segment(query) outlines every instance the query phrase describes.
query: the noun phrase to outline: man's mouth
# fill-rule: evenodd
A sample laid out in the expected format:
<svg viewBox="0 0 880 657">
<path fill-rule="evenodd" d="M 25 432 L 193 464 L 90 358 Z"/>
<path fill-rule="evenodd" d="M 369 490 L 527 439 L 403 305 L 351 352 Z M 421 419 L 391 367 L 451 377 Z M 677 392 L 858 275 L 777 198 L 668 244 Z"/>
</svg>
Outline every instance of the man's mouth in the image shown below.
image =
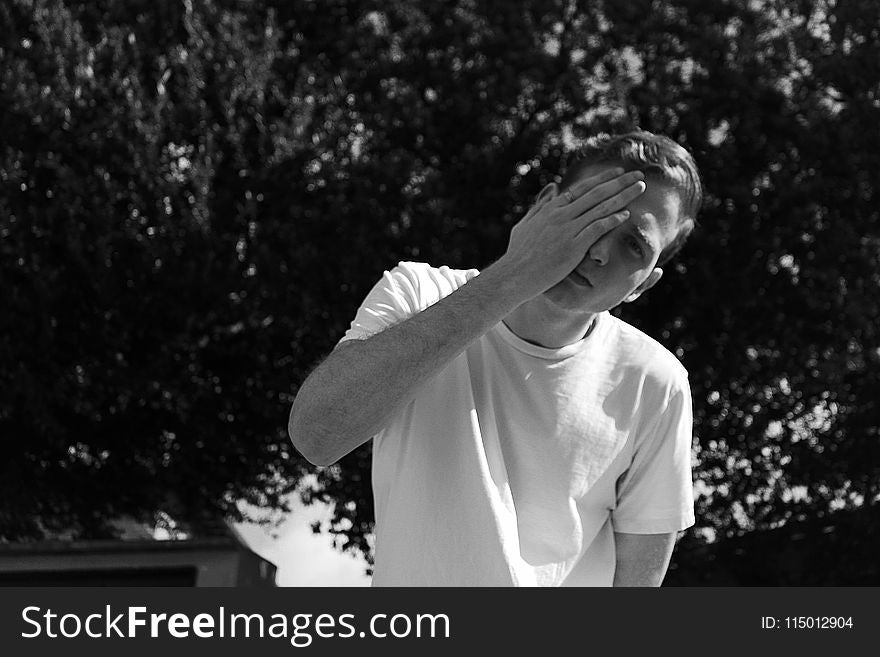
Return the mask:
<svg viewBox="0 0 880 657">
<path fill-rule="evenodd" d="M 575 283 L 581 286 L 585 286 L 592 287 L 592 283 L 585 277 L 576 271 L 573 271 L 570 276 Z"/>
</svg>

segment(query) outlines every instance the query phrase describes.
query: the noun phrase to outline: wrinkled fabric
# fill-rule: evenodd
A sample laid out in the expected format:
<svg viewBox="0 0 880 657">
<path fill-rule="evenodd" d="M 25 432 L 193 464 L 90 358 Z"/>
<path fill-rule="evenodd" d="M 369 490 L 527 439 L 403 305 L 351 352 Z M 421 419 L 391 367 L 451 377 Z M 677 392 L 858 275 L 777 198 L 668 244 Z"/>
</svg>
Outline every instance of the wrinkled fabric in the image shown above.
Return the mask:
<svg viewBox="0 0 880 657">
<path fill-rule="evenodd" d="M 522 340 L 500 322 L 418 390 L 413 401 L 402 408 L 373 440 L 373 488 L 376 516 L 374 586 L 608 586 L 614 574 L 614 532 L 653 534 L 680 531 L 694 523 L 691 464 L 692 412 L 687 373 L 675 357 L 653 339 L 606 312 L 601 314 L 587 338 L 558 349 L 543 348 Z M 479 273 L 404 261 L 383 276 L 364 301 L 343 340 L 364 339 L 434 304 Z"/>
</svg>

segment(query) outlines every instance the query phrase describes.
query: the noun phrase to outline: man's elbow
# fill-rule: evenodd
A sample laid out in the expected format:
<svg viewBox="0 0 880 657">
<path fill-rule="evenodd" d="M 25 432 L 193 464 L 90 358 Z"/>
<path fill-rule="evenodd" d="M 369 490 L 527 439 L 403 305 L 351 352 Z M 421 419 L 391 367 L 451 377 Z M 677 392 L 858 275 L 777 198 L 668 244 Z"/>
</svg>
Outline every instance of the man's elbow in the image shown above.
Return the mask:
<svg viewBox="0 0 880 657">
<path fill-rule="evenodd" d="M 368 440 L 369 435 L 362 439 L 354 438 L 364 434 L 343 416 L 333 410 L 333 406 L 322 403 L 313 406 L 305 403 L 298 405 L 295 400 L 288 422 L 288 434 L 294 447 L 311 464 L 322 467 L 332 465 Z"/>
<path fill-rule="evenodd" d="M 303 409 L 299 409 L 295 403 L 291 411 L 288 422 L 288 435 L 297 451 L 311 464 L 317 466 L 327 466 L 336 462 L 340 456 L 329 453 L 326 429 L 320 426 L 319 421 L 310 419 Z"/>
<path fill-rule="evenodd" d="M 366 422 L 356 403 L 342 391 L 320 386 L 309 385 L 307 381 L 299 390 L 292 404 L 288 422 L 288 434 L 294 446 L 305 459 L 317 466 L 331 465 L 367 441 L 376 433 L 371 424 Z"/>
</svg>

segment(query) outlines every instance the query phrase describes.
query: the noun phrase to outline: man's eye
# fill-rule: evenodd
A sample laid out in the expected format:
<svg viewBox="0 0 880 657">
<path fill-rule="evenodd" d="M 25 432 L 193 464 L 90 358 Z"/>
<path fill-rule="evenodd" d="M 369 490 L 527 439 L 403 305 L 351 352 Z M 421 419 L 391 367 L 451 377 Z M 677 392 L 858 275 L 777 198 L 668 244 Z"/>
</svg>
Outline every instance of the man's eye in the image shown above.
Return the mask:
<svg viewBox="0 0 880 657">
<path fill-rule="evenodd" d="M 644 251 L 640 243 L 635 238 L 631 237 L 628 240 L 630 247 L 634 253 L 640 257 L 644 256 Z"/>
</svg>

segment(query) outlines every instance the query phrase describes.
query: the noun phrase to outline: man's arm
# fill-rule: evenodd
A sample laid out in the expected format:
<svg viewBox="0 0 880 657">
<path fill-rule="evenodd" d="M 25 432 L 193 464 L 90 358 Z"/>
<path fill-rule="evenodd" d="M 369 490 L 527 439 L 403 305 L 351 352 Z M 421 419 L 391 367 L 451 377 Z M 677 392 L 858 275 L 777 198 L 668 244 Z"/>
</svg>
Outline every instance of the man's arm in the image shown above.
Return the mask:
<svg viewBox="0 0 880 657">
<path fill-rule="evenodd" d="M 519 304 L 520 297 L 504 267 L 497 263 L 437 303 L 405 320 L 363 340 L 356 339 L 341 343 L 306 380 L 294 400 L 288 427 L 291 439 L 299 451 L 314 465 L 331 464 L 376 434 L 422 382 L 434 374 Z"/>
<path fill-rule="evenodd" d="M 641 534 L 615 533 L 616 563 L 613 586 L 618 587 L 632 586 L 649 587 L 659 587 L 665 576 L 675 544 L 676 532 L 660 534 Z"/>
<path fill-rule="evenodd" d="M 417 387 L 439 371 L 469 345 L 523 303 L 550 288 L 571 273 L 595 241 L 628 218 L 621 210 L 645 189 L 641 171 L 623 173 L 621 169 L 609 169 L 574 186 L 568 194 L 558 194 L 554 186 L 513 229 L 507 251 L 499 260 L 459 289 L 423 311 L 364 340 L 351 340 L 341 345 L 305 380 L 294 401 L 288 427 L 293 444 L 313 465 L 331 464 L 374 436 Z"/>
</svg>

